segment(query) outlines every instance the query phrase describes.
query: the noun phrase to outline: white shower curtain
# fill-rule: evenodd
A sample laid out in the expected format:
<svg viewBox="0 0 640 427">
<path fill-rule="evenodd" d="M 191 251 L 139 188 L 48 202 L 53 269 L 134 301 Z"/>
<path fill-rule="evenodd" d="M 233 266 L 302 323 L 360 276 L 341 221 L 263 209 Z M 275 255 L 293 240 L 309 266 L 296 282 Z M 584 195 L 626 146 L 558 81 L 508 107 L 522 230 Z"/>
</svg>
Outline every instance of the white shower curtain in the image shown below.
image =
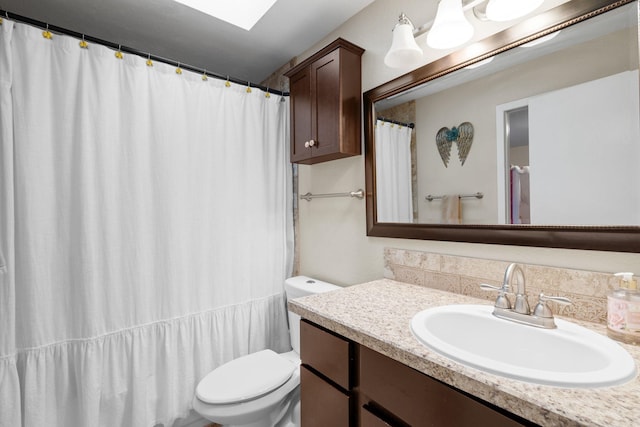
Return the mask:
<svg viewBox="0 0 640 427">
<path fill-rule="evenodd" d="M 289 349 L 282 282 L 290 272 L 292 234 L 290 169 L 287 157 L 288 99 L 214 80 L 202 81 L 201 76 L 159 63 L 147 67 L 145 59 L 127 54 L 119 60 L 112 50 L 94 44 L 83 50 L 74 38 L 55 35 L 48 41 L 39 29 L 5 20 L 0 29 L 1 246 L 0 331 L 0 426 L 168 426 L 188 414 L 195 385 L 208 371 L 235 357 L 267 347 L 281 352 Z"/>
<path fill-rule="evenodd" d="M 377 120 L 375 129 L 376 153 L 376 180 L 377 222 L 413 222 L 412 182 L 411 169 L 411 150 L 410 146 L 412 128 L 405 126 Z"/>
<path fill-rule="evenodd" d="M 11 61 L 10 42 L 13 24 L 6 19 L 0 29 L 0 427 L 21 426 L 20 387 L 16 364 L 15 321 L 15 295 L 13 261 L 14 257 L 14 242 L 13 170 L 12 159 L 13 119 L 11 95 Z"/>
</svg>

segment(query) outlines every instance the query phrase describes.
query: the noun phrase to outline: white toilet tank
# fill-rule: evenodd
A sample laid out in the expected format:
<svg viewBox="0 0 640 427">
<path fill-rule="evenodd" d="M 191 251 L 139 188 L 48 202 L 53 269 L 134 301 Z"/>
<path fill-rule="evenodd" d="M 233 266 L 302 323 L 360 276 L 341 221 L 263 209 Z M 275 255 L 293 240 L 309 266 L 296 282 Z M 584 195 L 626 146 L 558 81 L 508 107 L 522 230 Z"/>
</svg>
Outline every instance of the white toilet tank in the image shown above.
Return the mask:
<svg viewBox="0 0 640 427">
<path fill-rule="evenodd" d="M 322 293 L 334 290 L 341 289 L 341 287 L 305 276 L 297 276 L 285 280 L 285 292 L 288 300 L 310 295 Z M 288 310 L 288 314 L 291 342 L 293 349 L 297 354 L 300 354 L 300 329 L 299 324 L 300 320 L 300 316 Z"/>
</svg>

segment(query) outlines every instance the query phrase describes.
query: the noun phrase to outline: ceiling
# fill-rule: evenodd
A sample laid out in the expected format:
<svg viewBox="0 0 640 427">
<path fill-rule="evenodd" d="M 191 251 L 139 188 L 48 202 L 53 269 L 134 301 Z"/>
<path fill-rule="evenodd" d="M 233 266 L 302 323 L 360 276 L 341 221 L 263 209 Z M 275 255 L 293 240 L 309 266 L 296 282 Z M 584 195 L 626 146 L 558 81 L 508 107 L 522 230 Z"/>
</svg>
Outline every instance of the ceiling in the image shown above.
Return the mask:
<svg viewBox="0 0 640 427">
<path fill-rule="evenodd" d="M 242 80 L 259 83 L 292 58 L 304 52 L 374 0 L 278 0 L 261 20 L 249 32 L 170 0 L 0 0 L 0 9 L 80 33 L 203 69 L 222 75 L 228 75 Z"/>
</svg>

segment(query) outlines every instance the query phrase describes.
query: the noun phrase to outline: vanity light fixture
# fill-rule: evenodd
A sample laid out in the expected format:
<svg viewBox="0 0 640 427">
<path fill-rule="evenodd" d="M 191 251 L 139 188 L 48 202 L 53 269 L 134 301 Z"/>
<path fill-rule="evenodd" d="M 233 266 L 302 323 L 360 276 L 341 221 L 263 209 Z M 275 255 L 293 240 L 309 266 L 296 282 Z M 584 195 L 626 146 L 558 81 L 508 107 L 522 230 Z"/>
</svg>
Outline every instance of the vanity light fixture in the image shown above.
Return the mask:
<svg viewBox="0 0 640 427">
<path fill-rule="evenodd" d="M 465 17 L 462 4 L 462 0 L 440 0 L 434 22 L 427 36 L 427 45 L 436 49 L 447 49 L 456 47 L 462 45 L 471 39 L 475 30 Z"/>
<path fill-rule="evenodd" d="M 464 15 L 466 11 L 473 9 L 475 17 L 480 20 L 505 21 L 516 19 L 531 13 L 542 4 L 545 0 L 440 0 L 435 19 L 423 25 L 416 29 L 407 16 L 403 12 L 393 31 L 392 44 L 384 59 L 385 64 L 392 68 L 397 68 L 415 65 L 423 56 L 422 50 L 414 39 L 428 32 L 427 37 L 427 46 L 436 49 L 450 49 L 466 44 L 473 36 L 474 28 Z"/>
<path fill-rule="evenodd" d="M 423 51 L 418 45 L 413 35 L 414 25 L 404 13 L 401 13 L 398 22 L 393 30 L 393 36 L 391 48 L 385 56 L 384 61 L 387 66 L 393 68 L 399 68 L 404 66 L 417 64 L 422 59 Z"/>
<path fill-rule="evenodd" d="M 501 22 L 513 20 L 526 15 L 532 12 L 542 5 L 545 0 L 489 0 L 486 6 L 486 10 L 485 13 L 488 20 Z"/>
</svg>

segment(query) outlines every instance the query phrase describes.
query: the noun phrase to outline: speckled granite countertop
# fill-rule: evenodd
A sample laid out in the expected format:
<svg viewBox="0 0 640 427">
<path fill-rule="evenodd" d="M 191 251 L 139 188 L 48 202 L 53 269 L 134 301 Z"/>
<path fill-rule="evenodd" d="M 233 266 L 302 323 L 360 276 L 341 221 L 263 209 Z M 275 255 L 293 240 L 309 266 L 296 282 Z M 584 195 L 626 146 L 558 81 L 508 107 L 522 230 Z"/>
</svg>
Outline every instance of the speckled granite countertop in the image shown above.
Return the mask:
<svg viewBox="0 0 640 427">
<path fill-rule="evenodd" d="M 640 378 L 621 386 L 593 389 L 575 389 L 552 387 L 526 383 L 486 373 L 458 363 L 434 352 L 419 343 L 410 332 L 410 321 L 415 314 L 429 307 L 452 304 L 487 304 L 487 301 L 386 279 L 382 279 L 336 291 L 300 298 L 289 302 L 290 309 L 307 319 L 358 343 L 366 346 L 439 380 L 543 426 L 640 426 Z M 602 325 L 566 319 L 605 335 L 607 329 Z M 622 344 L 632 355 L 640 367 L 640 347 Z"/>
</svg>

